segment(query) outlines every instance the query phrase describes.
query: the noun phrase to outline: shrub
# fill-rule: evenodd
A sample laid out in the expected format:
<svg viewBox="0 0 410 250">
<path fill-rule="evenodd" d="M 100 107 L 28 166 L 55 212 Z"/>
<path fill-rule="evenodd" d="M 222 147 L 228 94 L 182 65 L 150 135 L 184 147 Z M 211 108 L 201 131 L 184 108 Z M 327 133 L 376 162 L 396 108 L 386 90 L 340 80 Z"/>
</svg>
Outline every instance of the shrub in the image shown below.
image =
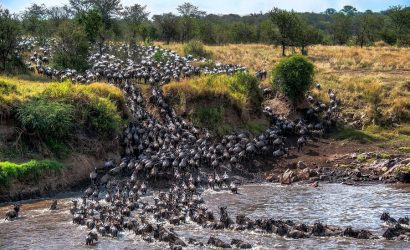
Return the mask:
<svg viewBox="0 0 410 250">
<path fill-rule="evenodd" d="M 153 59 L 158 62 L 166 62 L 170 60 L 170 56 L 165 54 L 164 51 L 160 50 L 157 50 L 153 56 Z"/>
<path fill-rule="evenodd" d="M 378 41 L 377 40 L 374 44 L 374 46 L 379 47 L 385 47 L 389 46 L 389 44 L 382 40 Z"/>
<path fill-rule="evenodd" d="M 282 59 L 272 72 L 272 84 L 274 88 L 278 87 L 288 98 L 294 102 L 299 101 L 309 89 L 313 81 L 314 69 L 314 65 L 310 62 L 303 56 L 299 55 L 294 55 L 290 57 Z"/>
<path fill-rule="evenodd" d="M 73 113 L 74 115 L 74 106 L 63 102 L 46 100 L 42 98 L 32 99 L 25 102 L 20 105 L 17 110 L 18 114 L 18 118 L 24 127 L 30 130 L 37 131 L 43 138 L 65 138 L 74 124 Z"/>
<path fill-rule="evenodd" d="M 12 178 L 16 178 L 20 181 L 24 181 L 29 179 L 32 180 L 36 180 L 40 176 L 42 172 L 47 171 L 60 171 L 64 166 L 56 161 L 48 160 L 36 161 L 38 160 L 32 160 L 25 163 L 18 164 L 10 162 L 0 162 L 0 186 L 7 186 Z"/>
<path fill-rule="evenodd" d="M 202 57 L 206 58 L 211 56 L 210 52 L 206 51 L 202 42 L 197 40 L 193 40 L 189 42 L 184 46 L 184 54 L 187 55 L 192 55 L 192 56 L 201 58 Z"/>
<path fill-rule="evenodd" d="M 117 111 L 116 107 L 113 103 L 106 99 L 102 98 L 95 98 L 92 102 L 87 113 L 90 124 L 92 129 L 102 136 L 109 137 L 109 136 L 117 133 L 119 128 L 121 124 L 121 118 Z"/>
</svg>

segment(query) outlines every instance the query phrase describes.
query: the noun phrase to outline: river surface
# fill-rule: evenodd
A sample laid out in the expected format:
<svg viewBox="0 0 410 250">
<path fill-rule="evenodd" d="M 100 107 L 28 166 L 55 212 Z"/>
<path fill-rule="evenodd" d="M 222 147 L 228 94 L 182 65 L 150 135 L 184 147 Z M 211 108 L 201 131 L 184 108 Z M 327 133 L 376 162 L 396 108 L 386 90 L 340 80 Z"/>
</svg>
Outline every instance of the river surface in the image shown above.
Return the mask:
<svg viewBox="0 0 410 250">
<path fill-rule="evenodd" d="M 324 184 L 318 188 L 303 185 L 283 186 L 275 184 L 255 184 L 239 187 L 239 195 L 235 195 L 225 191 L 219 192 L 206 190 L 203 194 L 206 205 L 217 213 L 219 206 L 227 206 L 230 215 L 233 219 L 237 213 L 244 213 L 253 218 L 263 218 L 290 219 L 297 223 L 312 224 L 319 221 L 325 224 L 334 225 L 343 227 L 350 226 L 367 229 L 380 236 L 387 227 L 379 219 L 382 212 L 386 211 L 396 218 L 410 215 L 410 186 L 390 186 L 382 185 L 360 186 L 349 186 L 338 184 Z M 72 199 L 79 197 L 75 193 L 59 200 L 59 211 L 48 211 L 51 200 L 42 200 L 30 201 L 22 205 L 20 218 L 11 222 L 0 219 L 0 249 L 148 249 L 168 249 L 168 245 L 161 243 L 150 244 L 143 241 L 140 237 L 128 232 L 122 233 L 119 239 L 100 237 L 98 243 L 95 247 L 85 246 L 86 228 L 71 223 L 71 215 L 68 210 Z M 211 235 L 219 237 L 227 242 L 234 238 L 239 238 L 252 244 L 255 249 L 410 249 L 410 242 L 380 240 L 357 240 L 343 237 L 298 239 L 294 240 L 270 234 L 264 234 L 253 232 L 239 232 L 227 230 L 217 231 L 202 228 L 190 223 L 185 225 L 175 227 L 175 231 L 187 242 L 188 237 L 192 237 L 205 243 Z M 0 206 L 0 215 L 3 219 L 5 214 L 11 206 Z"/>
</svg>

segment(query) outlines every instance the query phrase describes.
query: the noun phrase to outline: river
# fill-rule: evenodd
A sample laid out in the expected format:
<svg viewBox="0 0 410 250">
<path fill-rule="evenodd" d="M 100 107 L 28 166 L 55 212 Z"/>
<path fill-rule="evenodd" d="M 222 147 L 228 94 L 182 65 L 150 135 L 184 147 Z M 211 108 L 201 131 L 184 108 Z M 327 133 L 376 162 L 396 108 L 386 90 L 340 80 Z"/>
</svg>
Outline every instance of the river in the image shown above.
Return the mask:
<svg viewBox="0 0 410 250">
<path fill-rule="evenodd" d="M 304 185 L 281 186 L 277 184 L 251 184 L 240 187 L 238 196 L 226 191 L 219 192 L 207 190 L 202 194 L 207 206 L 217 212 L 219 206 L 227 206 L 230 215 L 233 219 L 237 213 L 244 213 L 252 218 L 261 218 L 290 219 L 298 223 L 312 224 L 318 221 L 326 224 L 344 227 L 350 226 L 369 230 L 376 235 L 381 236 L 386 227 L 379 218 L 382 213 L 386 211 L 396 218 L 410 215 L 410 186 L 386 185 L 352 186 L 337 184 L 324 184 L 316 188 Z M 139 237 L 130 232 L 123 232 L 118 240 L 101 236 L 96 247 L 89 247 L 85 245 L 85 238 L 88 230 L 71 222 L 71 215 L 68 210 L 72 199 L 78 198 L 78 194 L 65 194 L 63 198 L 59 198 L 59 211 L 48 211 L 51 200 L 36 200 L 23 202 L 20 218 L 14 221 L 0 221 L 0 249 L 7 249 L 119 249 L 166 249 L 169 245 L 162 243 L 146 243 Z M 289 239 L 271 234 L 265 234 L 253 232 L 240 232 L 227 230 L 217 231 L 205 229 L 193 223 L 189 223 L 184 225 L 175 227 L 175 231 L 187 242 L 187 238 L 192 237 L 206 243 L 209 236 L 214 235 L 228 242 L 233 238 L 240 238 L 252 244 L 255 249 L 388 249 L 410 249 L 410 242 L 399 241 L 377 240 L 357 240 L 343 237 L 325 238 L 312 237 L 308 239 Z M 0 205 L 0 216 L 4 216 L 10 206 Z M 186 249 L 195 249 L 190 246 Z"/>
</svg>

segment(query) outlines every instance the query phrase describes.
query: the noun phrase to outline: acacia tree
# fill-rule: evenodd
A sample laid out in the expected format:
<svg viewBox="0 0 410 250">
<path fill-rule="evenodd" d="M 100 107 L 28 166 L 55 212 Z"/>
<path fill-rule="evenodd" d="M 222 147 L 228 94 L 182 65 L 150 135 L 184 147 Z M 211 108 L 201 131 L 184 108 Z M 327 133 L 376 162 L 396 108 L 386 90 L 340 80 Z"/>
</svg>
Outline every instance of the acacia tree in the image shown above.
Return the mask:
<svg viewBox="0 0 410 250">
<path fill-rule="evenodd" d="M 70 68 L 82 71 L 86 70 L 88 66 L 87 60 L 89 51 L 89 44 L 86 33 L 84 31 L 81 26 L 75 25 L 73 22 L 65 21 L 60 26 L 56 34 L 57 39 L 57 43 L 54 47 L 54 62 L 58 68 Z"/>
<path fill-rule="evenodd" d="M 177 33 L 177 25 L 178 21 L 177 16 L 171 13 L 166 13 L 168 14 L 158 15 L 153 17 L 155 22 L 158 26 L 160 33 L 160 35 L 166 42 L 168 44 L 170 43 L 171 39 L 175 37 Z"/>
<path fill-rule="evenodd" d="M 203 11 L 200 11 L 198 7 L 186 2 L 176 8 L 181 16 L 180 22 L 181 32 L 181 41 L 183 42 L 191 39 L 194 35 L 194 31 L 196 24 L 196 23 L 200 17 L 204 17 L 207 13 Z"/>
<path fill-rule="evenodd" d="M 100 52 L 101 54 L 105 42 L 107 39 L 108 33 L 106 29 L 104 29 L 104 25 L 102 17 L 99 11 L 95 9 L 91 9 L 86 12 L 81 13 L 77 15 L 77 18 L 78 22 L 83 29 L 84 32 L 90 44 L 97 44 Z"/>
<path fill-rule="evenodd" d="M 343 14 L 350 16 L 354 16 L 358 12 L 356 8 L 350 5 L 345 5 L 347 6 L 344 6 L 342 10 L 340 12 Z"/>
<path fill-rule="evenodd" d="M 21 15 L 22 20 L 22 24 L 24 31 L 34 37 L 36 37 L 40 44 L 44 44 L 47 37 L 50 37 L 51 31 L 48 26 L 47 20 L 47 9 L 44 4 L 40 5 L 32 4 L 23 11 Z"/>
<path fill-rule="evenodd" d="M 7 63 L 12 62 L 16 59 L 14 51 L 17 49 L 20 36 L 20 30 L 18 21 L 16 17 L 11 14 L 7 9 L 1 9 L 0 5 L 0 56 L 1 66 L 0 70 L 3 71 L 7 70 Z"/>
<path fill-rule="evenodd" d="M 374 42 L 377 32 L 382 29 L 383 21 L 384 20 L 379 19 L 375 14 L 370 11 L 366 11 L 366 12 L 358 16 L 357 17 L 355 25 L 355 33 L 357 37 L 357 40 L 361 47 L 362 47 L 368 42 Z"/>
<path fill-rule="evenodd" d="M 271 21 L 278 27 L 279 33 L 277 38 L 276 43 L 282 45 L 282 55 L 285 56 L 286 47 L 293 45 L 297 36 L 297 32 L 299 31 L 299 19 L 294 11 L 289 12 L 285 10 L 282 10 L 278 8 L 274 8 L 270 13 Z"/>
<path fill-rule="evenodd" d="M 327 15 L 333 15 L 337 13 L 336 9 L 332 8 L 329 8 L 325 10 L 324 14 Z"/>
<path fill-rule="evenodd" d="M 148 17 L 150 13 L 146 11 L 146 6 L 138 5 L 140 4 L 136 4 L 134 5 L 129 7 L 125 7 L 125 11 L 123 13 L 124 19 L 126 20 L 130 27 L 132 35 L 131 40 L 133 42 L 135 42 L 137 35 L 141 28 L 141 24 L 149 19 L 148 18 Z"/>
<path fill-rule="evenodd" d="M 70 7 L 66 5 L 65 5 L 61 7 L 55 6 L 51 7 L 46 10 L 48 20 L 52 22 L 52 26 L 54 27 L 58 27 L 62 22 L 67 20 L 72 17 L 73 12 L 71 8 L 70 10 Z"/>
<path fill-rule="evenodd" d="M 410 9 L 409 7 L 405 8 L 405 7 L 398 5 L 400 6 L 392 6 L 387 12 L 388 15 L 392 21 L 396 35 L 397 39 L 397 43 L 402 43 L 405 37 L 406 33 L 406 31 L 410 31 Z"/>
<path fill-rule="evenodd" d="M 351 31 L 352 25 L 350 17 L 346 15 L 341 13 L 336 13 L 338 14 L 333 15 L 331 26 L 331 33 L 336 43 L 341 44 L 339 45 L 346 44 L 349 39 L 351 36 Z"/>
<path fill-rule="evenodd" d="M 112 17 L 120 14 L 120 13 L 122 9 L 121 0 L 70 0 L 70 4 L 74 10 L 78 13 L 82 13 L 87 12 L 92 9 L 95 9 L 100 12 L 104 24 L 106 29 L 112 28 L 111 27 L 112 21 Z"/>
<path fill-rule="evenodd" d="M 305 21 L 300 21 L 299 26 L 299 30 L 297 33 L 296 43 L 301 49 L 302 56 L 303 55 L 307 55 L 307 52 L 306 47 L 312 45 L 321 43 L 323 41 L 323 37 L 319 30 L 312 26 L 307 24 Z"/>
</svg>

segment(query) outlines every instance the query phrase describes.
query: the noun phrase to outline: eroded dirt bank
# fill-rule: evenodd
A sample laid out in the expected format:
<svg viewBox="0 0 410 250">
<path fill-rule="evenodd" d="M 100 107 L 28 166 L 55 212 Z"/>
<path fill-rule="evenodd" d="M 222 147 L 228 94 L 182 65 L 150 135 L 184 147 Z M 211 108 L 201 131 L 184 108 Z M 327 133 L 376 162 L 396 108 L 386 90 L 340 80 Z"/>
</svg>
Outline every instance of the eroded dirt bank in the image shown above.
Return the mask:
<svg viewBox="0 0 410 250">
<path fill-rule="evenodd" d="M 38 179 L 21 182 L 15 179 L 6 187 L 0 187 L 0 202 L 7 202 L 11 201 L 22 200 L 52 196 L 58 193 L 75 189 L 89 184 L 89 175 L 95 168 L 103 165 L 105 159 L 91 155 L 75 153 L 61 163 L 66 167 L 59 172 L 51 173 L 51 172 L 42 174 Z M 116 152 L 111 152 L 107 154 L 108 159 L 119 160 L 119 154 Z"/>
</svg>

